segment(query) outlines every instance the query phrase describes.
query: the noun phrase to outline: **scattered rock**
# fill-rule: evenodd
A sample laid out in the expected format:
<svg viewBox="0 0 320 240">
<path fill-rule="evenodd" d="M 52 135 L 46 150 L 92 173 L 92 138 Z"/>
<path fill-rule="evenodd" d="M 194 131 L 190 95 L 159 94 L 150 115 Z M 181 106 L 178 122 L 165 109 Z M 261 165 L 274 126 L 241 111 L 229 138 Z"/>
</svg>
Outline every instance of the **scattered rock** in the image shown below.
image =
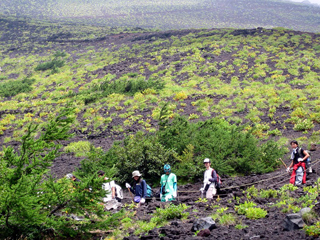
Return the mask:
<svg viewBox="0 0 320 240">
<path fill-rule="evenodd" d="M 210 236 L 211 233 L 209 229 L 204 229 L 200 231 L 197 235 L 197 236 L 202 237 L 206 237 Z"/>
<path fill-rule="evenodd" d="M 307 208 L 302 208 L 299 212 L 299 213 L 302 217 L 305 213 L 307 213 L 311 211 L 311 208 L 305 207 Z"/>
<path fill-rule="evenodd" d="M 284 222 L 284 230 L 289 231 L 290 231 L 303 228 L 304 224 L 303 220 L 300 214 L 288 214 L 285 219 Z"/>
<path fill-rule="evenodd" d="M 191 231 L 194 232 L 199 231 L 197 230 L 207 229 L 211 230 L 215 228 L 216 228 L 216 224 L 214 220 L 210 217 L 206 217 L 206 218 L 197 219 L 193 224 Z"/>
</svg>

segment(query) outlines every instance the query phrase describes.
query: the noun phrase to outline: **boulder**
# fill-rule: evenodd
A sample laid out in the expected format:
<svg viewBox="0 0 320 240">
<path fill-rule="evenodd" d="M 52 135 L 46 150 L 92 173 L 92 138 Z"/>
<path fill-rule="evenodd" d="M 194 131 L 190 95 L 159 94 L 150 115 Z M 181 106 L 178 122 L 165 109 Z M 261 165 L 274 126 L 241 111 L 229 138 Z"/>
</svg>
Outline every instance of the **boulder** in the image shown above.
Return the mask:
<svg viewBox="0 0 320 240">
<path fill-rule="evenodd" d="M 209 229 L 205 229 L 201 230 L 200 232 L 198 232 L 197 236 L 202 237 L 206 237 L 210 236 L 211 233 Z"/>
<path fill-rule="evenodd" d="M 206 218 L 197 219 L 197 220 L 193 222 L 193 225 L 191 231 L 194 232 L 199 231 L 197 230 L 207 229 L 211 230 L 215 228 L 216 228 L 216 224 L 214 220 L 210 217 L 206 217 Z"/>
<path fill-rule="evenodd" d="M 290 231 L 303 228 L 304 224 L 303 220 L 300 214 L 287 214 L 285 219 L 284 222 L 284 230 L 289 231 Z"/>
<path fill-rule="evenodd" d="M 311 208 L 305 207 L 307 208 L 302 208 L 299 212 L 300 215 L 303 216 L 303 214 L 307 213 L 311 211 Z"/>
</svg>

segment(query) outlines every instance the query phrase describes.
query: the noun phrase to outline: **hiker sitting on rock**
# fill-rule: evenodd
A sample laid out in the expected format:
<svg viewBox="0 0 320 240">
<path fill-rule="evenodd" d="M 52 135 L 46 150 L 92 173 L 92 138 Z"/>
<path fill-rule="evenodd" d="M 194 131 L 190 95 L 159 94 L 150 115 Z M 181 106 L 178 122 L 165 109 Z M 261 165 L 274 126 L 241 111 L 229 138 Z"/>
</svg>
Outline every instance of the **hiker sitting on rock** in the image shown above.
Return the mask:
<svg viewBox="0 0 320 240">
<path fill-rule="evenodd" d="M 212 168 L 210 167 L 211 163 L 209 158 L 205 158 L 204 160 L 204 164 L 206 168 L 206 170 L 204 173 L 204 182 L 203 180 L 204 186 L 200 190 L 202 194 L 205 194 L 205 197 L 208 199 L 212 199 L 214 195 L 216 195 L 217 190 L 216 188 L 217 180 L 217 176 L 216 171 Z"/>
<path fill-rule="evenodd" d="M 134 185 L 133 187 L 128 183 L 125 184 L 127 189 L 132 193 L 135 195 L 134 198 L 134 202 L 142 204 L 146 203 L 145 202 L 147 191 L 147 185 L 145 181 L 145 180 L 142 179 L 141 176 L 140 172 L 137 170 L 132 172 L 132 177 L 134 180 Z"/>
<path fill-rule="evenodd" d="M 171 168 L 169 164 L 165 164 L 167 165 L 164 165 L 164 172 L 166 173 L 161 176 L 160 185 L 161 183 L 160 197 L 162 202 L 171 201 L 176 199 L 177 195 L 177 178 L 175 174 L 171 173 Z"/>
<path fill-rule="evenodd" d="M 292 140 L 290 144 L 293 150 L 291 154 L 291 159 L 292 161 L 290 165 L 287 169 L 287 172 L 289 172 L 292 166 L 292 172 L 291 176 L 290 181 L 291 184 L 300 185 L 301 183 L 304 184 L 306 183 L 306 165 L 305 161 L 309 156 L 308 152 L 304 150 L 298 146 L 298 142 L 296 140 Z"/>
<path fill-rule="evenodd" d="M 98 171 L 98 176 L 100 177 L 104 177 L 104 181 L 105 181 L 102 185 L 102 189 L 106 191 L 107 193 L 105 197 L 103 198 L 103 202 L 107 202 L 114 199 L 118 201 L 120 203 L 123 198 L 123 193 L 121 187 L 118 185 L 112 180 L 110 182 L 109 178 L 105 177 L 105 172 L 101 170 Z"/>
</svg>

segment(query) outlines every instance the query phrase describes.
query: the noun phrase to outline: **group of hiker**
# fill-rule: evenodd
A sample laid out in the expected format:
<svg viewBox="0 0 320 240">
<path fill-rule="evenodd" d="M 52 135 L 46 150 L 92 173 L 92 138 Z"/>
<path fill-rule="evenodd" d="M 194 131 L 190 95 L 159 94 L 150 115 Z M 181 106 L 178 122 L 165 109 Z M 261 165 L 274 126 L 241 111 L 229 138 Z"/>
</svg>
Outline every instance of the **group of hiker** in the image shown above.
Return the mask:
<svg viewBox="0 0 320 240">
<path fill-rule="evenodd" d="M 290 144 L 292 148 L 291 159 L 292 161 L 290 165 L 286 170 L 288 172 L 292 171 L 290 183 L 296 185 L 306 184 L 306 174 L 307 170 L 312 171 L 310 164 L 310 154 L 304 149 L 300 148 L 297 141 L 293 140 Z M 126 187 L 130 193 L 135 203 L 142 204 L 146 203 L 146 199 L 150 199 L 153 195 L 151 188 L 142 177 L 142 175 L 138 170 L 132 171 L 133 184 L 125 183 Z M 201 197 L 202 198 L 212 199 L 220 187 L 221 181 L 220 177 L 217 173 L 211 166 L 211 162 L 209 158 L 205 158 L 203 162 L 206 169 L 204 173 L 203 187 L 200 189 Z M 174 201 L 177 197 L 177 176 L 171 171 L 171 167 L 169 164 L 165 164 L 163 169 L 165 173 L 161 176 L 160 183 L 161 187 L 160 188 L 159 196 L 162 202 Z M 105 182 L 102 185 L 102 189 L 106 191 L 106 194 L 102 202 L 114 201 L 115 200 L 119 202 L 123 199 L 123 192 L 120 186 L 115 183 L 114 181 L 107 178 L 104 171 L 100 170 L 97 173 L 99 177 L 103 177 Z M 71 179 L 74 181 L 80 181 L 76 177 L 68 173 L 66 177 Z"/>
</svg>

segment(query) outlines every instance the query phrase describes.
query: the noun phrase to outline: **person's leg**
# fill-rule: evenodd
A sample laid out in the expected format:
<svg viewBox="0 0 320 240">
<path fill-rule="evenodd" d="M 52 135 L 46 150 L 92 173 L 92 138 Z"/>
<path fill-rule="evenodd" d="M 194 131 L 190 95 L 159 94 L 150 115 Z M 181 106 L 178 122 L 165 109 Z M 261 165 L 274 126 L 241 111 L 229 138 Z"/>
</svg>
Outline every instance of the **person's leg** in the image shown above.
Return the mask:
<svg viewBox="0 0 320 240">
<path fill-rule="evenodd" d="M 290 183 L 294 185 L 295 183 L 296 173 L 297 167 L 298 169 L 298 164 L 296 164 L 293 166 L 292 175 L 291 173 Z"/>
<path fill-rule="evenodd" d="M 211 187 L 210 186 L 206 193 L 206 198 L 208 199 L 212 199 L 213 197 L 213 188 Z"/>
<path fill-rule="evenodd" d="M 301 165 L 303 168 L 304 169 L 302 183 L 305 184 L 306 182 L 306 174 L 307 176 L 306 171 L 306 165 L 303 161 L 301 164 Z"/>
</svg>

